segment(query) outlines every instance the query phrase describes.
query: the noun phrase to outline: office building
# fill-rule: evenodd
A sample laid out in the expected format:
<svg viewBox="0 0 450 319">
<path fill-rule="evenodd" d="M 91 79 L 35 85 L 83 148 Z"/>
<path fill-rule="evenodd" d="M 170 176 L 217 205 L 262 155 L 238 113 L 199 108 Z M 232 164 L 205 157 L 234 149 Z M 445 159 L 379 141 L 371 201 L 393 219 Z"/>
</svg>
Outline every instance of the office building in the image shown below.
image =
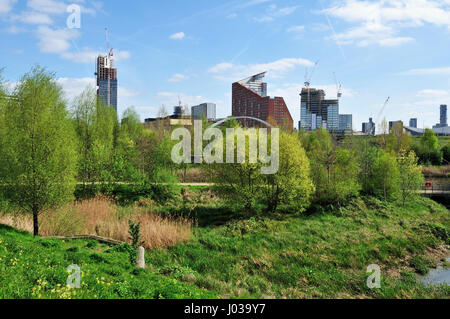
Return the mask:
<svg viewBox="0 0 450 319">
<path fill-rule="evenodd" d="M 402 121 L 390 121 L 389 124 L 389 130 L 390 132 L 395 129 L 396 129 L 399 124 L 402 129 L 403 129 L 403 125 L 404 126 Z"/>
<path fill-rule="evenodd" d="M 369 122 L 366 122 L 362 124 L 362 132 L 366 134 L 375 135 L 376 128 L 375 127 L 375 123 L 374 123 L 372 118 L 369 118 Z"/>
<path fill-rule="evenodd" d="M 333 132 L 341 133 L 345 131 L 352 131 L 352 114 L 339 114 L 339 100 L 335 99 L 325 99 L 326 94 L 325 94 L 324 90 L 320 90 L 312 88 L 303 88 L 301 94 L 301 107 L 299 127 L 300 129 L 309 130 L 313 130 L 323 128 Z"/>
<path fill-rule="evenodd" d="M 262 82 L 266 72 L 257 74 L 232 84 L 232 116 L 237 117 L 241 116 L 252 117 L 265 121 L 275 126 L 278 126 L 289 131 L 293 129 L 293 119 L 283 98 L 281 97 L 272 97 L 267 96 L 267 83 Z M 248 127 L 259 126 L 264 126 L 258 121 L 247 119 L 242 119 L 238 121 L 244 126 Z"/>
<path fill-rule="evenodd" d="M 411 118 L 409 122 L 409 127 L 413 128 L 417 128 L 417 118 Z"/>
<path fill-rule="evenodd" d="M 191 107 L 191 115 L 193 119 L 201 119 L 205 118 L 209 121 L 215 121 L 216 119 L 216 104 L 212 103 L 204 103 L 199 105 Z"/>
<path fill-rule="evenodd" d="M 95 74 L 97 78 L 97 95 L 99 99 L 108 106 L 113 106 L 116 111 L 118 106 L 117 99 L 118 86 L 117 75 L 117 70 L 114 66 L 114 61 L 112 58 L 112 51 L 106 56 L 98 56 L 97 61 L 97 71 Z"/>
<path fill-rule="evenodd" d="M 442 127 L 448 126 L 448 124 L 447 119 L 448 121 L 447 114 L 447 105 L 441 105 L 440 108 L 440 123 Z"/>
<path fill-rule="evenodd" d="M 353 120 L 352 114 L 342 114 L 340 115 L 339 116 L 339 130 L 346 131 L 353 131 Z"/>
<path fill-rule="evenodd" d="M 432 127 L 434 128 L 443 128 L 448 127 L 447 107 L 447 106 L 448 105 L 441 105 L 440 108 L 440 123 L 439 123 Z"/>
</svg>

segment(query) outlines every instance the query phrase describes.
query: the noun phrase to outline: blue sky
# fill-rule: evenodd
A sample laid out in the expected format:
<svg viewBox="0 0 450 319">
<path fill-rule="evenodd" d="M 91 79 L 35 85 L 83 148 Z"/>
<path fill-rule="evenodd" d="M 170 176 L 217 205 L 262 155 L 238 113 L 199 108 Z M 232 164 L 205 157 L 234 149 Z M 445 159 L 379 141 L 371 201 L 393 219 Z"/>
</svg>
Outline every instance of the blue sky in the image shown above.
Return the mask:
<svg viewBox="0 0 450 319">
<path fill-rule="evenodd" d="M 256 73 L 267 71 L 268 94 L 284 97 L 297 126 L 300 110 L 299 96 L 305 77 L 305 70 L 319 61 L 310 86 L 325 89 L 329 99 L 337 96 L 333 71 L 343 86 L 340 112 L 354 114 L 354 129 L 361 130 L 361 122 L 372 116 L 376 118 L 386 98 L 390 95 L 391 101 L 383 115 L 389 120 L 402 120 L 408 123 L 410 117 L 417 117 L 419 126 L 431 127 L 439 121 L 439 104 L 450 104 L 450 0 L 302 0 L 183 0 L 150 1 L 138 0 L 122 1 L 58 0 L 0 0 L 0 67 L 5 67 L 4 76 L 12 85 L 37 62 L 55 72 L 68 97 L 72 98 L 87 85 L 94 84 L 95 58 L 97 54 L 107 52 L 104 30 L 108 26 L 111 46 L 115 51 L 119 80 L 119 113 L 133 105 L 142 118 L 155 116 L 163 103 L 170 112 L 180 96 L 183 106 L 212 101 L 218 105 L 217 116 L 224 117 L 231 114 L 231 83 Z M 81 29 L 68 29 L 66 21 L 70 14 L 66 10 L 71 3 L 81 6 Z"/>
</svg>

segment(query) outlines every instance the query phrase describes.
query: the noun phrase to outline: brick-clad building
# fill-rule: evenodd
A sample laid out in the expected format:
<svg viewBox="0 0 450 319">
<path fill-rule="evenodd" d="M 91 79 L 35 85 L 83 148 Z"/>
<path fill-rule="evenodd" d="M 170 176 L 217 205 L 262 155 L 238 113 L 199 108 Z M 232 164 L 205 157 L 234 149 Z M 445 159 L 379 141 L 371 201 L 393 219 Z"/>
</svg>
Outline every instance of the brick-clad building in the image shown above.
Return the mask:
<svg viewBox="0 0 450 319">
<path fill-rule="evenodd" d="M 245 79 L 238 82 L 233 83 L 232 88 L 232 116 L 245 116 L 254 117 L 270 123 L 283 129 L 289 130 L 293 130 L 293 119 L 282 97 L 276 97 L 272 98 L 267 95 L 267 84 L 262 81 L 266 73 L 264 72 Z M 248 120 L 240 120 L 240 123 L 246 127 L 261 126 L 261 123 L 256 121 L 246 119 Z"/>
</svg>

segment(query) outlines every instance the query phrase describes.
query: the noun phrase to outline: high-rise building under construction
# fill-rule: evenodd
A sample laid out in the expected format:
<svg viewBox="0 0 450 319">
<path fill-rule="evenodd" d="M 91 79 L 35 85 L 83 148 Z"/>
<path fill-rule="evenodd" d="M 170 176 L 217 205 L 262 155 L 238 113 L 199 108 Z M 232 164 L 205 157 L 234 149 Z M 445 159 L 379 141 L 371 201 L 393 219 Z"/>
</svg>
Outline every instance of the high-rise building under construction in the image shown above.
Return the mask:
<svg viewBox="0 0 450 319">
<path fill-rule="evenodd" d="M 333 132 L 342 131 L 352 131 L 352 114 L 339 115 L 339 99 L 325 99 L 325 94 L 324 90 L 316 89 L 307 87 L 309 88 L 303 88 L 301 94 L 301 111 L 299 128 L 308 131 L 323 128 Z"/>
<path fill-rule="evenodd" d="M 114 61 L 112 58 L 112 50 L 107 56 L 98 56 L 97 61 L 97 69 L 96 73 L 97 79 L 97 94 L 98 98 L 102 100 L 105 104 L 109 106 L 113 106 L 116 111 L 118 106 L 117 99 L 118 84 L 117 77 L 117 70 L 114 66 Z"/>
</svg>

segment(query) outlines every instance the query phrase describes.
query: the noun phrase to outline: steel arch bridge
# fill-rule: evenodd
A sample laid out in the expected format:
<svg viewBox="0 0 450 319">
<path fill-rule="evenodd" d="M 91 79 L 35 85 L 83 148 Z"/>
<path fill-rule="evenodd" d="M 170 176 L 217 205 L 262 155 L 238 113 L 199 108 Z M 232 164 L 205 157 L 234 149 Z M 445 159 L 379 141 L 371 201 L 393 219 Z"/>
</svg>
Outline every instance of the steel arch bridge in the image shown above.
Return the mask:
<svg viewBox="0 0 450 319">
<path fill-rule="evenodd" d="M 245 119 L 254 120 L 263 124 L 271 128 L 274 128 L 274 126 L 269 123 L 265 121 L 254 117 L 244 116 L 237 116 L 235 117 L 231 116 L 218 122 L 213 125 L 212 124 L 212 128 L 218 127 L 229 120 L 234 119 L 238 120 L 239 119 Z"/>
</svg>

